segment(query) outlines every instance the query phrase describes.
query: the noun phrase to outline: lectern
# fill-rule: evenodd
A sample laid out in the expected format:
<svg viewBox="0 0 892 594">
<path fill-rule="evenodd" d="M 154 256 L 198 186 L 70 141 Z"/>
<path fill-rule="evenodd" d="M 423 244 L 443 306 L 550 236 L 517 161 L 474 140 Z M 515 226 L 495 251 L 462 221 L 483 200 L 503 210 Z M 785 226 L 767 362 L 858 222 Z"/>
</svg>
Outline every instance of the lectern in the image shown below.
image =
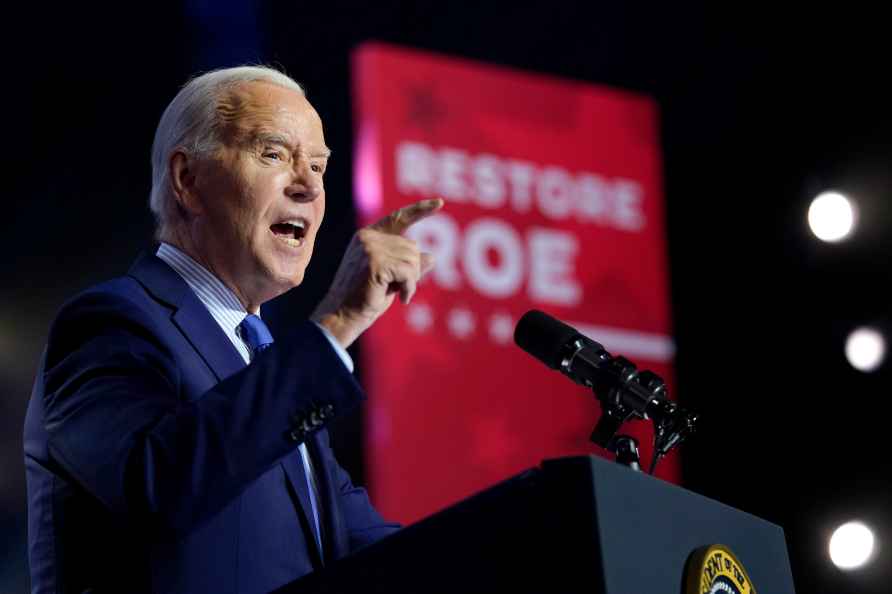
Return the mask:
<svg viewBox="0 0 892 594">
<path fill-rule="evenodd" d="M 733 552 L 748 574 L 750 591 L 775 594 L 794 594 L 784 535 L 780 527 L 669 483 L 604 459 L 591 456 L 550 460 L 406 528 L 373 545 L 278 590 L 277 594 L 342 593 L 410 593 L 441 594 L 506 592 L 548 594 L 681 594 L 686 592 L 686 565 L 691 554 L 705 546 L 721 543 Z"/>
</svg>

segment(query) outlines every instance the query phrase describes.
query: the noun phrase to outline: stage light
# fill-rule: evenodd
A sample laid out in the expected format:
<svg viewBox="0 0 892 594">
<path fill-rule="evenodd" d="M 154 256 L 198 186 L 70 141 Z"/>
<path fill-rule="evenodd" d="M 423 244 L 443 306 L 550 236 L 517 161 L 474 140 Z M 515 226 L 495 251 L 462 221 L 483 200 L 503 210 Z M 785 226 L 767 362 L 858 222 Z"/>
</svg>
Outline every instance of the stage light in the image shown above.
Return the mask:
<svg viewBox="0 0 892 594">
<path fill-rule="evenodd" d="M 845 348 L 845 354 L 850 364 L 859 371 L 868 372 L 875 371 L 883 362 L 886 348 L 884 336 L 875 329 L 867 327 L 860 327 L 851 332 L 846 341 Z"/>
<path fill-rule="evenodd" d="M 847 570 L 858 569 L 873 559 L 875 538 L 872 530 L 861 522 L 848 522 L 837 528 L 832 535 L 829 542 L 829 552 L 832 562 L 840 569 Z"/>
<path fill-rule="evenodd" d="M 809 225 L 812 232 L 817 238 L 827 242 L 836 242 L 845 239 L 853 230 L 855 222 L 855 207 L 848 198 L 838 192 L 824 192 L 815 198 L 809 207 L 807 216 Z"/>
</svg>

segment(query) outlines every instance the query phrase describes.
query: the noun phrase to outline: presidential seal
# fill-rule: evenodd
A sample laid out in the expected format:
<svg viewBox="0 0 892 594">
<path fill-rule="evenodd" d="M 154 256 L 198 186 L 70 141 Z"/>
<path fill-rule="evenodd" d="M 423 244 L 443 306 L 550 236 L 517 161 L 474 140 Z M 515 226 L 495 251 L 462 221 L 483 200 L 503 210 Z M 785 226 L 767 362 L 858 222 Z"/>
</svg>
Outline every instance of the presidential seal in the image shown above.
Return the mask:
<svg viewBox="0 0 892 594">
<path fill-rule="evenodd" d="M 726 546 L 715 544 L 697 549 L 688 558 L 685 570 L 685 589 L 684 594 L 755 594 L 756 591 L 743 566 L 733 553 Z"/>
</svg>

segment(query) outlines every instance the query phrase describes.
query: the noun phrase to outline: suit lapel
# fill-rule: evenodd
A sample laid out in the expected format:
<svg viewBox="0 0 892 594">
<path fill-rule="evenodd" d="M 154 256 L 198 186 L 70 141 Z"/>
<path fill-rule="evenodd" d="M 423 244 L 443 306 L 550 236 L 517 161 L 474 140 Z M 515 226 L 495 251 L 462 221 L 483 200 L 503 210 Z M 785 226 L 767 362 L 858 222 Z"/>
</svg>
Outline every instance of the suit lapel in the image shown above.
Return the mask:
<svg viewBox="0 0 892 594">
<path fill-rule="evenodd" d="M 247 365 L 232 343 L 198 298 L 193 295 L 191 299 L 185 299 L 178 310 L 173 314 L 173 322 L 202 357 L 216 375 L 219 381 L 239 371 Z"/>
<path fill-rule="evenodd" d="M 173 308 L 172 320 L 175 325 L 213 372 L 219 381 L 246 367 L 244 361 L 229 339 L 202 303 L 183 279 L 162 260 L 153 254 L 142 254 L 128 274 L 141 283 L 153 297 Z"/>
</svg>

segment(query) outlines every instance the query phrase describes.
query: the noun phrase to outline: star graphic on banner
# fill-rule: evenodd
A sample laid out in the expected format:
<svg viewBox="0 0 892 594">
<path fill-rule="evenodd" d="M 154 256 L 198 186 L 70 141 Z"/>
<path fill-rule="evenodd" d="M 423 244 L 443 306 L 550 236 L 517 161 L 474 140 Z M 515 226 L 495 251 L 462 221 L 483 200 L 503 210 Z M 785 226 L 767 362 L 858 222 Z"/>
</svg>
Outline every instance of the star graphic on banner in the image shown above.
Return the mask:
<svg viewBox="0 0 892 594">
<path fill-rule="evenodd" d="M 431 83 L 424 85 L 412 85 L 405 89 L 405 95 L 407 102 L 406 116 L 409 123 L 429 131 L 433 129 L 439 122 L 445 118 L 447 112 L 435 93 Z"/>
<path fill-rule="evenodd" d="M 511 316 L 504 312 L 497 312 L 491 316 L 489 326 L 489 333 L 492 340 L 499 344 L 506 344 L 513 338 L 514 325 Z"/>
<path fill-rule="evenodd" d="M 469 337 L 475 330 L 476 322 L 473 314 L 470 310 L 463 308 L 456 308 L 450 311 L 447 322 L 450 331 L 456 338 L 465 339 Z"/>
<path fill-rule="evenodd" d="M 413 303 L 407 307 L 406 319 L 409 326 L 418 333 L 423 333 L 430 328 L 433 322 L 433 314 L 431 308 L 427 305 L 423 303 Z"/>
</svg>

